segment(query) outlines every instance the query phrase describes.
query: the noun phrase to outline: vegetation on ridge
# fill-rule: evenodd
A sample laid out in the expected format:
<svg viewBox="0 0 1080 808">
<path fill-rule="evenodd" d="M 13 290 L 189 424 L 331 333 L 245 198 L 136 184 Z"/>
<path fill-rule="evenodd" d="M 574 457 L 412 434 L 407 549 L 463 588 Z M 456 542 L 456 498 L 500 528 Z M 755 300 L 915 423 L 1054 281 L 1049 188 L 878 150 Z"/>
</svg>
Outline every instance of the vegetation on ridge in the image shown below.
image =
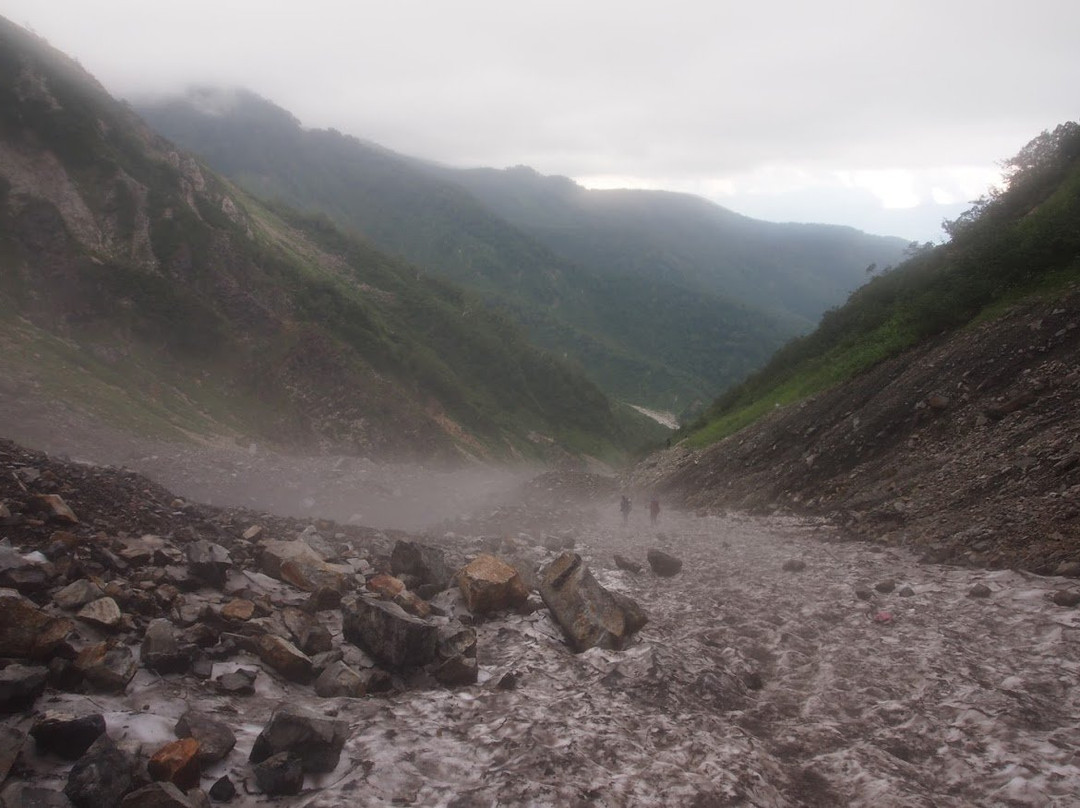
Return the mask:
<svg viewBox="0 0 1080 808">
<path fill-rule="evenodd" d="M 1006 186 L 978 200 L 968 212 L 944 226 L 952 239 L 943 245 L 915 248 L 905 263 L 853 292 L 844 306 L 828 311 L 815 332 L 788 343 L 762 369 L 718 399 L 683 433 L 693 446 L 707 445 L 735 432 L 780 405 L 791 403 L 852 377 L 924 340 L 964 325 L 1026 295 L 1041 291 L 1051 291 L 1080 278 L 1080 123 L 1068 122 L 1035 138 L 1014 157 L 1004 162 Z"/>
</svg>

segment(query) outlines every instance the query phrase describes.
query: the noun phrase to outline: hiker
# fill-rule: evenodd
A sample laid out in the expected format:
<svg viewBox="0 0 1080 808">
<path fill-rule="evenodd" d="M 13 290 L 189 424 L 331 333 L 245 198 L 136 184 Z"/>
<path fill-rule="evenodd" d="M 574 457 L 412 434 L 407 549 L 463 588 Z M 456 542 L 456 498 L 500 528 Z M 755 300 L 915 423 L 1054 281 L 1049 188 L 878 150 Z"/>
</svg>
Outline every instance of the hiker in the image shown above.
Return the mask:
<svg viewBox="0 0 1080 808">
<path fill-rule="evenodd" d="M 653 497 L 650 502 L 649 507 L 649 512 L 651 521 L 654 525 L 657 521 L 660 510 L 660 505 L 657 498 Z"/>
<path fill-rule="evenodd" d="M 621 499 L 620 509 L 624 523 L 628 520 L 628 516 L 631 509 L 631 500 L 624 494 Z"/>
</svg>

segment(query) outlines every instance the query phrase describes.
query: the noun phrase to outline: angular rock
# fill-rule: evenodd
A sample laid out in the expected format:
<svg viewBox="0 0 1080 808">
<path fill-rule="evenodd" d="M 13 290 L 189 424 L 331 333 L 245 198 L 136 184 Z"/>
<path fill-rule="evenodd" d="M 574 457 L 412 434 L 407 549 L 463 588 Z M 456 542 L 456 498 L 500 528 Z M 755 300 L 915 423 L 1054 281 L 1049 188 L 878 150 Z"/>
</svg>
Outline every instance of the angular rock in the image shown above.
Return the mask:
<svg viewBox="0 0 1080 808">
<path fill-rule="evenodd" d="M 386 600 L 393 600 L 395 596 L 404 591 L 405 591 L 405 584 L 399 579 L 390 575 L 384 574 L 377 574 L 366 580 L 366 588 Z"/>
<path fill-rule="evenodd" d="M 80 717 L 61 714 L 47 714 L 31 728 L 30 734 L 34 739 L 39 753 L 51 753 L 68 760 L 78 760 L 98 738 L 106 733 L 106 722 L 102 714 L 95 713 Z"/>
<path fill-rule="evenodd" d="M 232 561 L 227 549 L 219 545 L 203 540 L 199 540 L 188 544 L 187 553 L 189 568 L 192 574 L 215 588 L 223 589 L 232 566 Z"/>
<path fill-rule="evenodd" d="M 255 647 L 260 658 L 265 663 L 290 681 L 305 684 L 310 682 L 314 676 L 314 671 L 311 659 L 288 640 L 271 634 L 264 634 L 257 639 Z"/>
<path fill-rule="evenodd" d="M 242 535 L 242 538 L 247 541 L 256 541 L 261 537 L 264 531 L 263 527 L 259 525 L 252 525 L 245 530 Z"/>
<path fill-rule="evenodd" d="M 300 793 L 303 785 L 304 773 L 301 761 L 294 755 L 287 752 L 282 752 L 271 756 L 253 767 L 253 771 L 258 788 L 264 793 L 271 796 L 284 795 L 294 795 Z"/>
<path fill-rule="evenodd" d="M 556 558 L 542 572 L 540 586 L 541 597 L 562 629 L 570 647 L 579 652 L 595 646 L 615 650 L 625 647 L 633 634 L 647 623 L 647 615 L 632 599 L 606 589 L 598 583 L 577 553 L 567 552 Z"/>
<path fill-rule="evenodd" d="M 188 710 L 179 719 L 174 730 L 178 738 L 194 738 L 199 744 L 197 756 L 200 763 L 205 766 L 211 765 L 225 758 L 236 745 L 236 737 L 231 728 L 223 722 L 193 710 Z"/>
<path fill-rule="evenodd" d="M 10 713 L 28 710 L 45 689 L 48 676 L 48 668 L 41 666 L 28 666 L 17 663 L 13 663 L 0 670 L 0 713 Z"/>
<path fill-rule="evenodd" d="M 64 793 L 77 808 L 116 808 L 126 794 L 134 789 L 136 762 L 131 756 L 119 749 L 108 735 L 101 735 L 70 770 Z"/>
<path fill-rule="evenodd" d="M 249 758 L 252 763 L 260 763 L 277 754 L 290 753 L 297 756 L 305 773 L 330 772 L 338 765 L 343 746 L 348 736 L 348 724 L 344 721 L 329 718 L 295 705 L 283 704 L 276 708 L 269 722 L 255 740 Z"/>
<path fill-rule="evenodd" d="M 320 587 L 311 594 L 302 607 L 307 611 L 312 613 L 320 611 L 330 610 L 339 608 L 341 604 L 342 593 L 335 589 L 324 587 Z"/>
<path fill-rule="evenodd" d="M 1053 602 L 1057 605 L 1070 608 L 1080 605 L 1080 590 L 1071 589 L 1073 590 L 1056 590 L 1052 597 Z"/>
<path fill-rule="evenodd" d="M 614 554 L 614 562 L 617 568 L 634 574 L 640 574 L 643 568 L 642 565 L 627 558 L 619 554 Z"/>
<path fill-rule="evenodd" d="M 163 617 L 150 621 L 145 633 L 141 648 L 141 659 L 144 666 L 161 674 L 182 673 L 190 669 L 193 657 L 193 649 L 185 645 L 181 645 L 171 622 Z"/>
<path fill-rule="evenodd" d="M 968 590 L 968 596 L 974 598 L 984 598 L 988 597 L 992 594 L 992 590 L 985 584 L 981 583 L 977 583 Z"/>
<path fill-rule="evenodd" d="M 873 591 L 868 587 L 859 584 L 854 591 L 856 597 L 862 600 L 870 600 L 873 596 Z"/>
<path fill-rule="evenodd" d="M 323 698 L 345 697 L 360 698 L 370 693 L 387 691 L 392 683 L 389 674 L 378 669 L 365 669 L 360 672 L 340 660 L 328 665 L 315 682 L 314 687 L 316 694 Z"/>
<path fill-rule="evenodd" d="M 29 509 L 34 512 L 44 514 L 47 519 L 66 524 L 78 524 L 79 520 L 73 511 L 58 494 L 38 494 L 31 497 L 29 503 Z"/>
<path fill-rule="evenodd" d="M 516 608 L 527 600 L 529 592 L 518 570 L 495 556 L 482 554 L 467 565 L 458 573 L 457 580 L 467 606 L 475 614 L 484 614 Z"/>
<path fill-rule="evenodd" d="M 229 620 L 241 622 L 249 620 L 255 615 L 255 604 L 250 600 L 238 598 L 230 601 L 223 606 L 221 610 L 221 616 Z"/>
<path fill-rule="evenodd" d="M 106 629 L 116 629 L 121 623 L 123 615 L 116 601 L 111 597 L 104 597 L 87 604 L 75 615 L 80 619 Z"/>
<path fill-rule="evenodd" d="M 309 561 L 305 559 L 297 558 L 284 560 L 280 566 L 280 579 L 304 591 L 312 592 L 325 588 L 334 589 L 343 593 L 347 587 L 347 578 L 343 571 L 322 561 Z"/>
<path fill-rule="evenodd" d="M 70 808 L 71 803 L 63 793 L 49 788 L 40 787 L 18 781 L 9 781 L 0 792 L 0 804 L 8 808 Z"/>
<path fill-rule="evenodd" d="M 113 646 L 109 643 L 103 642 L 83 649 L 78 655 L 74 664 L 76 669 L 94 689 L 105 692 L 123 693 L 136 672 L 137 664 L 132 651 L 126 646 Z"/>
<path fill-rule="evenodd" d="M 1068 577 L 1080 577 L 1080 562 L 1076 561 L 1066 561 L 1060 563 L 1055 569 L 1053 574 L 1057 576 Z"/>
<path fill-rule="evenodd" d="M 4 782 L 22 751 L 26 738 L 25 733 L 15 727 L 0 725 L 0 785 Z M 8 806 L 10 803 L 5 802 L 3 794 L 0 794 L 0 805 Z"/>
<path fill-rule="evenodd" d="M 362 597 L 358 597 L 344 603 L 342 609 L 344 638 L 365 650 L 378 660 L 394 668 L 426 665 L 435 658 L 438 639 L 437 627 L 408 614 L 396 604 Z"/>
<path fill-rule="evenodd" d="M 250 695 L 254 693 L 254 683 L 259 673 L 255 670 L 241 668 L 231 672 L 225 673 L 214 680 L 219 692 L 234 695 Z"/>
<path fill-rule="evenodd" d="M 292 560 L 303 561 L 314 564 L 325 564 L 325 559 L 302 540 L 286 541 L 270 540 L 262 543 L 258 561 L 260 571 L 274 578 L 281 579 L 281 567 L 284 562 Z"/>
<path fill-rule="evenodd" d="M 31 601 L 12 589 L 0 589 L 0 656 L 10 658 L 46 659 L 65 643 L 74 628 L 74 623 L 64 618 L 56 618 L 42 611 Z"/>
<path fill-rule="evenodd" d="M 393 602 L 410 614 L 419 618 L 423 619 L 431 616 L 433 612 L 432 605 L 415 593 L 405 589 L 393 598 Z"/>
<path fill-rule="evenodd" d="M 160 748 L 152 755 L 147 764 L 147 770 L 151 778 L 160 782 L 168 782 L 185 791 L 198 787 L 201 775 L 201 767 L 198 757 L 200 745 L 196 739 L 188 737 L 169 742 Z"/>
<path fill-rule="evenodd" d="M 237 792 L 235 786 L 227 774 L 215 781 L 208 792 L 211 799 L 217 802 L 229 802 L 236 796 Z"/>
<path fill-rule="evenodd" d="M 440 661 L 432 667 L 431 671 L 436 680 L 447 686 L 456 686 L 476 683 L 478 676 L 477 647 L 477 638 L 476 631 L 457 622 L 439 627 L 438 657 Z"/>
<path fill-rule="evenodd" d="M 673 577 L 681 571 L 682 567 L 682 560 L 670 554 L 658 549 L 650 549 L 647 553 L 647 560 L 653 572 L 660 577 Z"/>
<path fill-rule="evenodd" d="M 131 792 L 125 796 L 120 804 L 120 808 L 197 808 L 198 803 L 170 782 L 156 782 Z"/>
<path fill-rule="evenodd" d="M 911 597 L 915 595 L 915 592 L 913 588 L 907 585 L 906 585 L 897 592 L 900 597 Z"/>
<path fill-rule="evenodd" d="M 61 609 L 70 610 L 78 609 L 104 596 L 104 592 L 98 584 L 86 579 L 79 579 L 66 586 L 54 594 L 53 603 Z"/>
<path fill-rule="evenodd" d="M 391 571 L 397 575 L 407 574 L 415 576 L 423 584 L 428 584 L 444 588 L 448 585 L 451 576 L 445 560 L 445 555 L 441 549 L 415 542 L 398 540 L 395 544 L 390 557 Z"/>
<path fill-rule="evenodd" d="M 894 591 L 896 587 L 896 582 L 892 579 L 886 579 L 875 584 L 875 590 L 883 594 L 888 594 Z"/>
<path fill-rule="evenodd" d="M 281 613 L 281 618 L 297 646 L 305 654 L 312 655 L 329 651 L 333 646 L 331 633 L 313 615 L 301 609 L 294 607 L 285 607 Z"/>
</svg>

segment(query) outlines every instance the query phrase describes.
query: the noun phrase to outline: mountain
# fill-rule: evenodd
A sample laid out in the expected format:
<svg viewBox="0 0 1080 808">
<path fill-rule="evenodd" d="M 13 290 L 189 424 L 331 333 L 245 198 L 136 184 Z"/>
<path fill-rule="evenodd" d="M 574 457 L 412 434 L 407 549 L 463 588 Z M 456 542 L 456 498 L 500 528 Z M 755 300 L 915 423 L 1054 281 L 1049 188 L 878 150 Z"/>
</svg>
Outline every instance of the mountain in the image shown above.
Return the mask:
<svg viewBox="0 0 1080 808">
<path fill-rule="evenodd" d="M 181 97 L 138 102 L 137 109 L 157 128 L 256 195 L 328 215 L 337 224 L 437 274 L 469 286 L 522 323 L 538 343 L 579 363 L 608 394 L 638 404 L 679 411 L 738 381 L 864 279 L 867 264 L 894 262 L 903 242 L 866 236 L 842 229 L 759 224 L 695 198 L 664 194 L 641 197 L 657 210 L 643 213 L 652 242 L 643 247 L 631 231 L 643 228 L 642 216 L 586 218 L 576 200 L 601 198 L 561 178 L 544 178 L 531 172 L 469 172 L 442 168 L 330 130 L 304 130 L 292 115 L 249 92 L 203 88 Z M 734 255 L 756 250 L 765 254 L 754 260 L 737 258 L 732 274 L 745 276 L 737 285 L 711 271 L 716 245 Z M 729 234 L 715 223 L 732 217 L 761 236 L 725 247 Z M 579 217 L 586 249 L 574 249 L 570 239 L 554 237 Z M 691 242 L 690 258 L 667 247 Z M 667 263 L 698 263 L 668 272 Z M 533 220 L 522 212 L 530 208 L 542 211 Z M 809 266 L 819 274 L 802 278 Z M 781 235 L 806 232 L 794 240 Z"/>
<path fill-rule="evenodd" d="M 1060 569 L 1080 570 L 1080 451 L 1077 444 L 1080 421 L 1080 123 L 1071 122 L 1041 134 L 1006 164 L 1008 188 L 981 201 L 948 226 L 951 242 L 919 251 L 901 266 L 859 289 L 811 334 L 788 345 L 754 376 L 716 401 L 702 418 L 686 430 L 678 447 L 653 458 L 637 470 L 637 484 L 693 507 L 784 508 L 828 516 L 862 539 L 914 544 L 930 560 L 1025 568 L 1044 574 L 1064 574 Z"/>
<path fill-rule="evenodd" d="M 0 331 L 3 392 L 17 397 L 70 400 L 131 428 L 171 435 L 211 434 L 387 456 L 434 457 L 489 455 L 555 456 L 566 451 L 611 454 L 642 440 L 640 417 L 614 407 L 581 372 L 531 346 L 520 329 L 471 294 L 337 230 L 326 218 L 263 205 L 163 139 L 68 58 L 10 22 L 0 20 Z"/>
</svg>

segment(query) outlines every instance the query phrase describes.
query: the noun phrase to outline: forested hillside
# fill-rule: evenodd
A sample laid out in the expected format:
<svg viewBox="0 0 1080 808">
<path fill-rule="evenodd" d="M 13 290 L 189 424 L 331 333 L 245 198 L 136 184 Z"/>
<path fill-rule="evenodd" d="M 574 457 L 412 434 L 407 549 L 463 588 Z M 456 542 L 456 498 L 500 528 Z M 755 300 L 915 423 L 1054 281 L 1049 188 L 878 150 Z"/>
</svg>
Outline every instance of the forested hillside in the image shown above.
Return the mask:
<svg viewBox="0 0 1080 808">
<path fill-rule="evenodd" d="M 285 446 L 413 456 L 504 455 L 548 456 L 568 451 L 612 454 L 639 443 L 648 432 L 637 415 L 615 408 L 582 373 L 531 346 L 519 328 L 462 290 L 336 230 L 328 220 L 279 209 L 273 213 L 153 132 L 72 61 L 13 24 L 0 20 L 0 305 L 4 376 L 22 396 L 37 395 L 81 403 L 103 417 L 128 426 L 175 436 L 212 433 L 240 438 L 259 437 Z"/>
</svg>

